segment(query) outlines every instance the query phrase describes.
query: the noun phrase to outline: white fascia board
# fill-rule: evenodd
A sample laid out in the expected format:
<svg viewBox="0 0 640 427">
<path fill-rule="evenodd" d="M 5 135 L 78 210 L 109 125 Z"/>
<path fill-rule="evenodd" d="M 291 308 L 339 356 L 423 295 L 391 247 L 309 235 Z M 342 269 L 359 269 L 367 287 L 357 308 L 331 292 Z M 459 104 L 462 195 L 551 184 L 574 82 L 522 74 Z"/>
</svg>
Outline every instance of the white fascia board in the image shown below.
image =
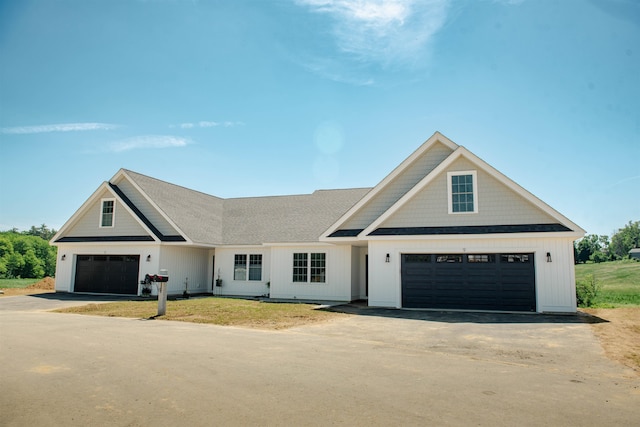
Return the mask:
<svg viewBox="0 0 640 427">
<path fill-rule="evenodd" d="M 288 242 L 290 243 L 282 242 L 276 243 L 263 243 L 263 246 L 270 247 L 305 247 L 311 246 L 326 247 L 335 246 L 331 244 L 323 242 Z"/>
<path fill-rule="evenodd" d="M 469 240 L 492 239 L 537 239 L 549 237 L 556 238 L 561 238 L 576 239 L 582 237 L 582 234 L 578 232 L 554 232 L 550 233 L 542 232 L 536 233 L 501 233 L 479 234 L 449 234 L 427 235 L 404 235 L 382 236 L 368 236 L 366 240 L 373 241 L 403 241 L 426 240 Z"/>
<path fill-rule="evenodd" d="M 412 188 L 394 204 L 371 224 L 360 233 L 358 236 L 366 240 L 372 237 L 367 235 L 372 232 L 410 200 L 437 177 L 442 173 L 444 173 L 449 166 L 462 155 L 461 147 L 459 147 L 448 157 L 443 161 L 427 175 Z"/>
<path fill-rule="evenodd" d="M 162 215 L 164 219 L 168 221 L 171 226 L 185 239 L 187 244 L 195 244 L 165 213 L 142 189 L 127 173 L 126 169 L 120 169 L 109 182 L 113 182 L 121 176 L 128 180 L 132 185 L 152 206 L 157 211 Z"/>
<path fill-rule="evenodd" d="M 455 151 L 459 146 L 437 131 L 417 149 L 388 175 L 342 216 L 320 236 L 320 241 L 330 241 L 326 236 L 334 232 L 345 222 L 365 205 L 393 180 L 412 164 L 416 159 L 438 142 L 443 144 L 451 149 Z"/>
</svg>

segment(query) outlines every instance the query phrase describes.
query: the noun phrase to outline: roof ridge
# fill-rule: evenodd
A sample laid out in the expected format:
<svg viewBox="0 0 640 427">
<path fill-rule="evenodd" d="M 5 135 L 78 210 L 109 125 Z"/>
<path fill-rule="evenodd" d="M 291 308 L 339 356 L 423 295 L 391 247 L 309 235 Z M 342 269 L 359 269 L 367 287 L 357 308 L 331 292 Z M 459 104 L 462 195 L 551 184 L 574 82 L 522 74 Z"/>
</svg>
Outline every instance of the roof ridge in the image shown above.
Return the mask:
<svg viewBox="0 0 640 427">
<path fill-rule="evenodd" d="M 122 167 L 122 171 L 128 174 L 133 174 L 141 176 L 146 178 L 152 180 L 165 184 L 192 192 L 197 193 L 220 200 L 226 200 L 218 196 L 201 191 L 197 190 L 181 185 L 173 183 L 160 179 L 144 174 L 131 170 Z"/>
</svg>

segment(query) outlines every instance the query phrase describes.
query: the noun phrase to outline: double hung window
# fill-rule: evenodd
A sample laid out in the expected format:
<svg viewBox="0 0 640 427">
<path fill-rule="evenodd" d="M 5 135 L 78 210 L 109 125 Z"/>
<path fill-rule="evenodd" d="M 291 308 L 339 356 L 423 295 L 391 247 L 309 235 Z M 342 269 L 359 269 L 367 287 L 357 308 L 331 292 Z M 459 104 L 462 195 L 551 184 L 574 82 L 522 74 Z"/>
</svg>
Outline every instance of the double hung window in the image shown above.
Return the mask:
<svg viewBox="0 0 640 427">
<path fill-rule="evenodd" d="M 477 176 L 476 171 L 465 171 L 463 172 L 448 172 L 448 179 L 449 213 L 478 213 L 477 188 Z"/>
<path fill-rule="evenodd" d="M 114 227 L 115 199 L 103 199 L 101 204 L 101 208 L 100 227 Z"/>
<path fill-rule="evenodd" d="M 293 253 L 293 264 L 292 279 L 294 283 L 326 283 L 326 253 Z"/>
<path fill-rule="evenodd" d="M 239 281 L 262 281 L 262 254 L 236 254 L 234 257 L 234 280 Z"/>
</svg>

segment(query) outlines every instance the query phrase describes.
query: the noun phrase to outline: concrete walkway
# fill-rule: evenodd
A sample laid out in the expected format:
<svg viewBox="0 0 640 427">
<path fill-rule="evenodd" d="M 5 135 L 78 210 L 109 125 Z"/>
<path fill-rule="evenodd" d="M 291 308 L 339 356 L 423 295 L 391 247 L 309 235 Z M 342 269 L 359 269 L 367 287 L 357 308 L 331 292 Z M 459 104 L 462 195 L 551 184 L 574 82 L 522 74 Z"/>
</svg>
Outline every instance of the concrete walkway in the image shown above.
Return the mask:
<svg viewBox="0 0 640 427">
<path fill-rule="evenodd" d="M 15 309 L 17 302 L 4 298 L 0 302 L 0 425 L 84 425 L 170 426 L 183 425 L 505 425 L 636 425 L 640 419 L 640 380 L 634 373 L 606 359 L 588 324 L 576 316 L 563 317 L 515 316 L 487 315 L 390 311 L 355 310 L 360 314 L 327 323 L 277 332 L 175 322 L 96 317 L 43 312 L 36 309 Z"/>
</svg>

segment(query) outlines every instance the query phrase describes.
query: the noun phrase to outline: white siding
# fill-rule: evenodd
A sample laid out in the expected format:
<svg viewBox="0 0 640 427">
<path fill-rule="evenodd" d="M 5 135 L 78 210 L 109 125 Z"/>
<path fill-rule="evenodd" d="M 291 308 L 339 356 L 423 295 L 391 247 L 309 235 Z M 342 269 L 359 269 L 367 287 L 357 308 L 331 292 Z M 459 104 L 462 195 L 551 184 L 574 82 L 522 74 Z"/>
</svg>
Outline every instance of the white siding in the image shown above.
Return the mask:
<svg viewBox="0 0 640 427">
<path fill-rule="evenodd" d="M 271 260 L 272 270 L 271 277 L 271 298 L 310 300 L 345 301 L 352 301 L 352 275 L 351 271 L 352 263 L 352 251 L 350 246 L 311 246 L 271 247 Z M 302 252 L 313 253 L 326 252 L 326 283 L 294 283 L 292 275 L 293 254 Z"/>
<path fill-rule="evenodd" d="M 451 154 L 452 150 L 448 147 L 441 143 L 437 143 L 424 153 L 409 166 L 404 172 L 389 183 L 371 200 L 350 219 L 341 226 L 342 229 L 356 229 L 365 228 L 375 220 L 421 180 L 446 158 Z"/>
<path fill-rule="evenodd" d="M 573 238 L 476 238 L 472 237 L 425 240 L 383 240 L 369 242 L 369 306 L 401 307 L 401 253 L 478 253 L 533 252 L 535 256 L 537 312 L 576 312 L 575 279 L 573 256 Z M 546 262 L 547 251 L 551 254 L 552 262 Z M 390 263 L 385 263 L 386 253 L 390 253 Z"/>
<path fill-rule="evenodd" d="M 126 179 L 122 179 L 116 184 L 120 189 L 156 228 L 164 235 L 175 235 L 179 234 L 158 210 L 152 206 L 144 196 L 136 190 L 134 186 Z"/>
<path fill-rule="evenodd" d="M 78 255 L 99 255 L 103 254 L 112 255 L 138 255 L 140 259 L 139 281 L 144 279 L 145 274 L 158 272 L 157 263 L 159 259 L 159 247 L 155 244 L 142 245 L 114 243 L 112 244 L 58 244 L 58 256 L 56 268 L 55 285 L 56 291 L 61 292 L 73 292 L 74 286 L 76 261 Z M 151 262 L 146 261 L 148 255 L 151 255 Z M 60 260 L 64 254 L 65 260 Z"/>
<path fill-rule="evenodd" d="M 262 246 L 254 247 L 220 248 L 215 249 L 215 271 L 212 275 L 217 279 L 219 274 L 223 282 L 221 287 L 215 287 L 213 291 L 215 295 L 241 296 L 259 296 L 268 295 L 270 290 L 267 284 L 271 279 L 270 268 L 270 249 Z M 250 254 L 262 254 L 262 281 L 240 281 L 234 280 L 234 263 L 236 254 L 246 254 L 248 259 Z M 209 263 L 211 263 L 211 257 L 209 257 Z"/>
<path fill-rule="evenodd" d="M 208 264 L 208 249 L 202 249 L 179 246 L 162 246 L 160 250 L 160 262 L 157 264 L 158 272 L 162 269 L 168 270 L 169 277 L 168 288 L 168 294 L 182 294 L 185 290 L 185 281 L 188 281 L 188 290 L 190 294 L 208 292 L 210 282 L 207 278 Z"/>
<path fill-rule="evenodd" d="M 460 159 L 452 164 L 449 168 L 438 176 L 424 189 L 381 225 L 381 227 L 447 226 L 532 224 L 557 223 L 554 219 L 497 180 L 487 173 L 478 169 L 466 159 Z M 447 171 L 477 170 L 477 191 L 476 200 L 478 207 L 478 213 L 471 214 L 449 214 L 448 207 Z"/>
<path fill-rule="evenodd" d="M 118 201 L 114 205 L 114 227 L 100 227 L 102 208 L 101 198 L 108 198 L 113 199 L 113 195 L 109 192 L 105 190 L 101 195 L 73 225 L 73 226 L 64 233 L 64 237 L 75 236 L 75 237 L 116 236 L 145 236 L 150 234 L 140 225 L 140 222 L 133 216 L 132 216 L 124 205 Z"/>
</svg>

